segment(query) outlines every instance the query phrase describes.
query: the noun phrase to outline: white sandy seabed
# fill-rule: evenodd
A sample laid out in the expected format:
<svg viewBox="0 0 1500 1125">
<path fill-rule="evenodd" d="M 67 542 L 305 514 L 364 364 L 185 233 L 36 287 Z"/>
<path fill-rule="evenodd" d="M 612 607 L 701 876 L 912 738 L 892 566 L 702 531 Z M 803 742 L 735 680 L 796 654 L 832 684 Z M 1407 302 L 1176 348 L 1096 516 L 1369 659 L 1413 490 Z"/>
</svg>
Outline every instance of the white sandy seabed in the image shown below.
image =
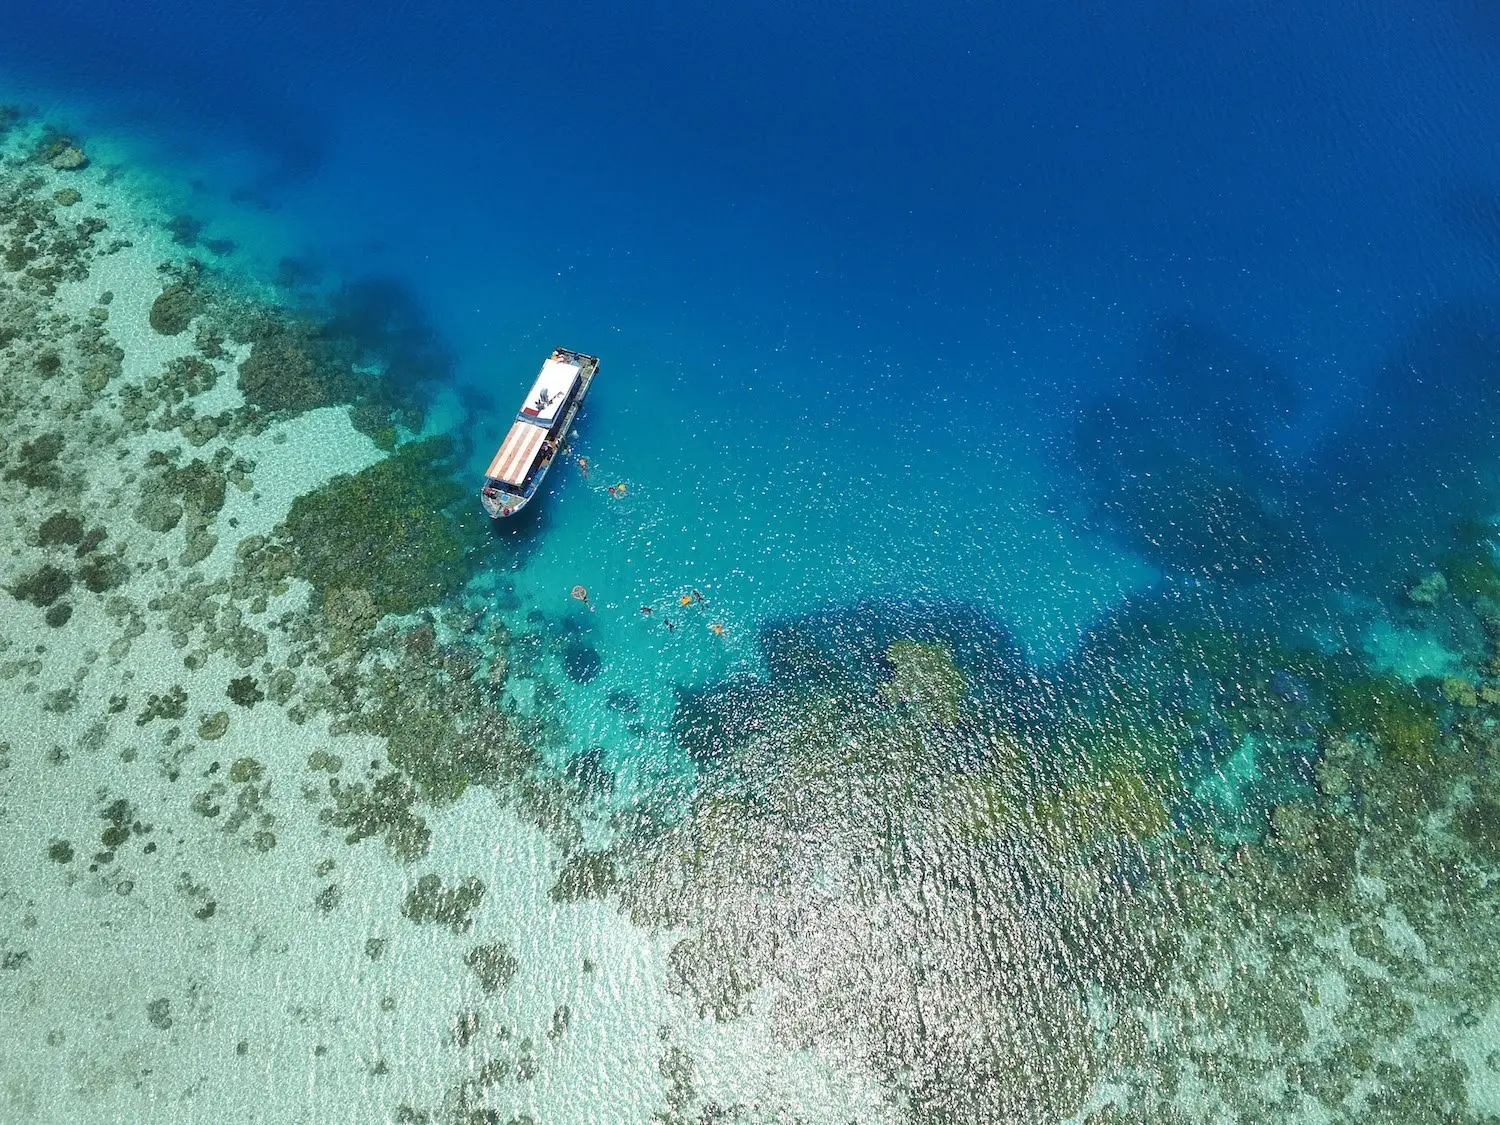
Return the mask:
<svg viewBox="0 0 1500 1125">
<path fill-rule="evenodd" d="M 667 991 L 666 953 L 677 936 L 639 930 L 610 901 L 554 904 L 547 895 L 561 861 L 549 841 L 475 788 L 454 806 L 428 816 L 434 843 L 426 860 L 404 867 L 375 839 L 350 848 L 304 795 L 309 754 L 322 749 L 355 764 L 383 757 L 383 744 L 367 737 L 331 736 L 322 718 L 298 726 L 270 702 L 246 709 L 225 700 L 225 683 L 245 672 L 220 653 L 189 670 L 150 600 L 183 583 L 181 529 L 164 538 L 139 528 L 128 514 L 136 491 L 126 486 L 150 450 L 181 443 L 171 430 L 97 449 L 60 496 L 2 481 L 0 581 L 8 585 L 43 561 L 34 529 L 59 503 L 105 527 L 135 568 L 109 597 L 79 595 L 67 626 L 47 629 L 40 611 L 0 593 L 0 1040 L 0 1119 L 9 1122 L 383 1122 L 403 1119 L 402 1105 L 422 1107 L 437 1121 L 464 1119 L 450 1091 L 487 1061 L 531 1040 L 535 1077 L 491 1086 L 482 1101 L 497 1122 L 641 1122 L 666 1109 L 670 1077 L 660 1063 L 669 1044 L 692 1055 L 697 1104 L 742 1105 L 743 1121 L 878 1121 L 890 1116 L 874 1082 L 844 1060 L 778 1045 L 754 1015 L 719 1026 Z M 192 332 L 165 338 L 148 327 L 149 306 L 163 286 L 159 265 L 184 258 L 161 224 L 166 214 L 128 170 L 96 157 L 87 169 L 65 172 L 28 164 L 53 190 L 71 186 L 129 247 L 93 259 L 87 280 L 62 284 L 44 314 L 59 326 L 82 323 L 105 291 L 113 292 L 106 330 L 125 353 L 122 372 L 88 409 L 101 419 L 118 407 L 118 387 L 143 381 L 192 348 Z M 298 494 L 381 456 L 341 409 L 322 409 L 237 442 L 234 454 L 256 462 L 252 487 L 231 490 L 212 528 L 220 543 L 195 569 L 206 580 L 229 575 L 237 541 L 275 526 Z M 192 811 L 192 798 L 243 758 L 256 758 L 272 781 L 261 806 L 274 817 L 275 847 L 261 853 L 224 828 L 234 787 L 219 818 Z M 400 912 L 407 889 L 429 871 L 451 882 L 475 875 L 489 888 L 467 934 L 409 921 Z M 504 941 L 521 965 L 509 987 L 488 995 L 462 958 L 474 943 Z M 165 745 L 162 724 L 133 721 L 147 698 L 178 683 L 189 695 L 181 740 Z M 10 448 L 46 430 L 79 425 L 78 415 L 47 417 L 70 398 L 65 388 L 29 417 L 0 417 Z M 132 831 L 110 862 L 94 862 L 111 803 L 125 798 Z M 105 613 L 110 598 L 127 598 L 146 626 L 121 657 L 109 653 L 121 627 Z M 227 708 L 228 732 L 185 753 L 202 718 Z M 228 409 L 241 401 L 233 378 L 221 378 L 203 411 Z M 453 1033 L 460 1012 L 479 1015 L 478 1033 L 462 1048 Z M 273 618 L 308 592 L 298 585 L 269 608 Z M 12 138 L 6 175 L 16 174 L 23 138 Z M 331 886 L 339 888 L 331 911 L 314 902 Z M 52 854 L 63 841 L 76 853 L 65 863 Z M 111 697 L 129 697 L 129 707 L 111 714 Z M 212 456 L 217 440 L 191 455 Z"/>
</svg>

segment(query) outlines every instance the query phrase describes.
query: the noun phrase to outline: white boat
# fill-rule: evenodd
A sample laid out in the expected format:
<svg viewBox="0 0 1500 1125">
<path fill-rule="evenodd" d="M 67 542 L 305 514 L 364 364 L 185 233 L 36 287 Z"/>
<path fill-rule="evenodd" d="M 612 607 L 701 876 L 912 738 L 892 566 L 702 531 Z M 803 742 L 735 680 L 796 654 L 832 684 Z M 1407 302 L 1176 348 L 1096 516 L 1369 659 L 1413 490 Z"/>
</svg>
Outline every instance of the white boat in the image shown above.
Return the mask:
<svg viewBox="0 0 1500 1125">
<path fill-rule="evenodd" d="M 532 499 L 565 440 L 580 409 L 599 365 L 599 358 L 557 348 L 546 361 L 505 438 L 487 470 L 480 495 L 483 506 L 492 518 L 505 518 L 516 514 Z"/>
</svg>

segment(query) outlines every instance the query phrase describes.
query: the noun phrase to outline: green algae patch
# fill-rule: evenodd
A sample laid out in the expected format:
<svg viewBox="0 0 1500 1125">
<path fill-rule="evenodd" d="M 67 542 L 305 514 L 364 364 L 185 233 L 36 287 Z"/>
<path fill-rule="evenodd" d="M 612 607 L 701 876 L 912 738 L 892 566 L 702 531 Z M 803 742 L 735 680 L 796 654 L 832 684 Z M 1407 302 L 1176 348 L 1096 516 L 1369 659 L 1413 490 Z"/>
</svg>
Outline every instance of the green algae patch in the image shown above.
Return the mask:
<svg viewBox="0 0 1500 1125">
<path fill-rule="evenodd" d="M 1164 833 L 1170 826 L 1170 818 L 1160 787 L 1134 767 L 1114 763 L 1082 781 L 1065 788 L 1059 796 L 1039 803 L 1036 810 L 1037 823 L 1044 834 L 1076 847 L 1086 847 L 1104 839 L 1123 838 L 1144 841 Z"/>
<path fill-rule="evenodd" d="M 242 784 L 257 781 L 265 774 L 265 768 L 262 762 L 252 757 L 244 757 L 237 760 L 231 764 L 229 771 L 230 781 L 236 784 Z"/>
<path fill-rule="evenodd" d="M 554 884 L 548 891 L 548 897 L 554 902 L 572 902 L 582 899 L 606 897 L 618 883 L 618 874 L 612 860 L 605 852 L 581 851 L 573 854 L 567 859 Z"/>
<path fill-rule="evenodd" d="M 421 877 L 408 892 L 403 902 L 402 913 L 413 922 L 445 925 L 456 934 L 465 932 L 472 927 L 472 912 L 479 906 L 486 892 L 484 884 L 476 877 L 471 876 L 460 881 L 450 888 L 444 887 L 441 877 L 435 874 L 429 874 Z"/>
<path fill-rule="evenodd" d="M 888 702 L 911 705 L 942 726 L 953 726 L 958 720 L 960 706 L 968 689 L 965 678 L 954 662 L 951 648 L 947 644 L 901 640 L 890 644 L 885 655 L 893 670 L 893 677 L 881 686 L 881 694 Z"/>
<path fill-rule="evenodd" d="M 1171 827 L 1167 785 L 1130 763 L 1116 762 L 1089 769 L 1062 788 L 1031 797 L 1034 787 L 1016 770 L 993 765 L 975 774 L 944 779 L 937 787 L 932 805 L 951 831 L 975 844 L 989 840 L 1034 837 L 1065 853 L 1082 853 L 1101 843 L 1123 839 L 1144 842 L 1163 835 Z"/>
<path fill-rule="evenodd" d="M 317 491 L 298 497 L 279 533 L 295 552 L 295 572 L 324 594 L 333 589 L 364 589 L 380 613 L 404 614 L 434 604 L 463 586 L 479 567 L 490 536 L 465 491 L 452 479 L 454 447 L 448 438 L 438 437 L 407 445 L 392 456 L 356 474 L 339 476 Z"/>
<path fill-rule="evenodd" d="M 519 962 L 503 942 L 474 946 L 465 957 L 465 963 L 474 971 L 486 993 L 493 993 L 506 987 L 519 968 Z"/>
<path fill-rule="evenodd" d="M 1340 681 L 1335 685 L 1330 703 L 1332 733 L 1365 734 L 1372 738 L 1384 754 L 1412 766 L 1429 767 L 1436 763 L 1439 753 L 1438 705 L 1412 686 L 1392 677 L 1359 677 Z"/>
<path fill-rule="evenodd" d="M 215 741 L 223 737 L 229 726 L 229 714 L 225 711 L 221 710 L 205 716 L 200 721 L 197 732 L 199 737 L 206 741 Z"/>
</svg>

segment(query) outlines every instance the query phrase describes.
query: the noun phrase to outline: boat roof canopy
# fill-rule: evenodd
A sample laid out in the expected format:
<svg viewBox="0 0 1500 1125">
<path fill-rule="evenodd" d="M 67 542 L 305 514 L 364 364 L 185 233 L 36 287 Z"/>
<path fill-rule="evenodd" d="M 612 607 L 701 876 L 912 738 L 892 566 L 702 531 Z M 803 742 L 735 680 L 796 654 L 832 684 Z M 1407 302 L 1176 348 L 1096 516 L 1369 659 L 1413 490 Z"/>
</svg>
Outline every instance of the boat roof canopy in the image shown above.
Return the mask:
<svg viewBox="0 0 1500 1125">
<path fill-rule="evenodd" d="M 486 477 L 519 487 L 524 483 L 531 470 L 548 431 L 544 425 L 538 425 L 528 420 L 519 420 L 514 423 L 487 470 Z"/>
<path fill-rule="evenodd" d="M 521 415 L 544 425 L 549 425 L 555 420 L 559 410 L 579 378 L 580 370 L 579 363 L 550 358 L 544 364 L 540 374 L 522 406 Z"/>
</svg>

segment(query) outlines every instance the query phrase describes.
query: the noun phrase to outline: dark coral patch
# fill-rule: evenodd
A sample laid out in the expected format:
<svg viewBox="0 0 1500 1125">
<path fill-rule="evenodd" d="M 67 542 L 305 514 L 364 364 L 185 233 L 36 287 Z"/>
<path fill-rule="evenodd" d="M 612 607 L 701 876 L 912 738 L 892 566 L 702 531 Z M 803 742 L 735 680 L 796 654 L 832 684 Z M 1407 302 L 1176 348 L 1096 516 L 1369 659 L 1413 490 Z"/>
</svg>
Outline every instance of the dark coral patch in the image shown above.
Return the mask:
<svg viewBox="0 0 1500 1125">
<path fill-rule="evenodd" d="M 69 573 L 51 564 L 46 564 L 31 574 L 20 579 L 8 588 L 13 597 L 41 608 L 53 605 L 72 588 L 73 578 Z"/>
<path fill-rule="evenodd" d="M 474 514 L 468 495 L 450 476 L 453 445 L 447 438 L 435 438 L 406 445 L 398 453 L 356 474 L 339 476 L 317 491 L 298 497 L 280 531 L 296 551 L 296 572 L 320 591 L 349 586 L 366 589 L 380 613 L 407 613 L 438 602 L 462 586 L 480 565 L 489 537 L 481 519 Z"/>
<path fill-rule="evenodd" d="M 154 301 L 149 314 L 150 326 L 157 332 L 164 335 L 178 335 L 187 328 L 200 309 L 200 302 L 191 287 L 181 282 L 167 287 Z"/>
<path fill-rule="evenodd" d="M 265 694 L 259 687 L 255 678 L 247 675 L 233 680 L 229 683 L 226 694 L 236 704 L 248 708 L 265 698 Z"/>
<path fill-rule="evenodd" d="M 38 542 L 40 546 L 75 545 L 81 542 L 84 534 L 84 526 L 82 520 L 68 512 L 57 512 L 43 521 L 38 530 Z"/>
<path fill-rule="evenodd" d="M 64 439 L 61 433 L 49 432 L 22 444 L 19 450 L 19 463 L 5 472 L 6 479 L 21 482 L 29 487 L 55 489 L 61 487 L 62 477 L 56 461 L 63 450 Z"/>
</svg>

